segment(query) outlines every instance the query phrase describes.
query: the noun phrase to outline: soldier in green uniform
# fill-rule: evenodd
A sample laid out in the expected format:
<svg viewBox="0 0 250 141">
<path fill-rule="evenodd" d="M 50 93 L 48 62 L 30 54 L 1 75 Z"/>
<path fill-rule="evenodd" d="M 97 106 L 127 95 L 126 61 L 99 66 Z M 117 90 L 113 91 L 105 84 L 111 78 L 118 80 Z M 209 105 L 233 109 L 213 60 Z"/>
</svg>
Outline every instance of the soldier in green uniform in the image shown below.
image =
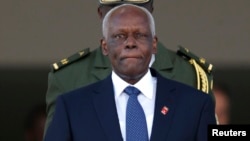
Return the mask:
<svg viewBox="0 0 250 141">
<path fill-rule="evenodd" d="M 82 50 L 75 54 L 56 63 L 52 64 L 52 69 L 49 74 L 48 83 L 48 88 L 46 96 L 47 108 L 47 117 L 45 129 L 46 130 L 52 120 L 55 108 L 55 103 L 56 99 L 59 95 L 82 86 L 104 79 L 107 75 L 111 73 L 111 65 L 107 57 L 102 54 L 101 48 L 99 45 L 95 50 L 91 51 L 87 48 Z M 160 43 L 159 43 L 157 48 L 158 48 L 157 54 L 151 59 L 153 63 L 151 67 L 155 68 L 159 73 L 166 77 L 189 85 L 209 94 L 211 94 L 212 84 L 212 65 L 206 62 L 205 59 L 197 57 L 197 56 L 191 53 L 188 49 L 180 47 L 177 52 L 169 50 Z M 153 10 L 153 0 L 99 0 L 100 4 L 98 8 L 98 13 L 101 19 L 103 19 L 106 13 L 113 7 L 122 3 L 132 3 L 147 8 L 151 13 Z"/>
</svg>

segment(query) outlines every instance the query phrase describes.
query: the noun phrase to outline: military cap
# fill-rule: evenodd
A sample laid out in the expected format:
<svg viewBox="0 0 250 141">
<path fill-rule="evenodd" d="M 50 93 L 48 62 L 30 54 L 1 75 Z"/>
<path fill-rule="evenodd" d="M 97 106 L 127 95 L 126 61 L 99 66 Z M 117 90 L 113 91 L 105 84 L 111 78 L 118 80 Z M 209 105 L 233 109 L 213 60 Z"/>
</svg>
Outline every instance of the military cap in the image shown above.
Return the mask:
<svg viewBox="0 0 250 141">
<path fill-rule="evenodd" d="M 120 4 L 126 3 L 139 4 L 145 4 L 154 0 L 99 0 L 99 3 L 103 5 L 107 5 Z"/>
</svg>

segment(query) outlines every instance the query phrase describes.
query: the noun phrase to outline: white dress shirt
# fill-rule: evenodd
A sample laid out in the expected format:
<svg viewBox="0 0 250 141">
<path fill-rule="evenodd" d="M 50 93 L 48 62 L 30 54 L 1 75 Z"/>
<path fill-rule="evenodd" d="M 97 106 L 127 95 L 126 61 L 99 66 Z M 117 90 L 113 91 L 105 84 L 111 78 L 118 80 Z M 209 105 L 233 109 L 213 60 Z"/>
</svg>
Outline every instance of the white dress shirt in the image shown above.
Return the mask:
<svg viewBox="0 0 250 141">
<path fill-rule="evenodd" d="M 154 113 L 155 102 L 156 88 L 157 79 L 151 75 L 150 70 L 148 70 L 148 71 L 140 81 L 133 85 L 130 84 L 121 79 L 113 70 L 111 75 L 113 83 L 115 96 L 115 100 L 119 121 L 120 127 L 123 139 L 126 141 L 126 109 L 127 103 L 129 96 L 125 93 L 123 92 L 126 87 L 129 86 L 133 86 L 140 90 L 141 92 L 142 93 L 138 95 L 138 100 L 140 103 L 144 111 L 146 117 L 148 133 L 149 139 L 150 139 L 152 128 Z"/>
</svg>

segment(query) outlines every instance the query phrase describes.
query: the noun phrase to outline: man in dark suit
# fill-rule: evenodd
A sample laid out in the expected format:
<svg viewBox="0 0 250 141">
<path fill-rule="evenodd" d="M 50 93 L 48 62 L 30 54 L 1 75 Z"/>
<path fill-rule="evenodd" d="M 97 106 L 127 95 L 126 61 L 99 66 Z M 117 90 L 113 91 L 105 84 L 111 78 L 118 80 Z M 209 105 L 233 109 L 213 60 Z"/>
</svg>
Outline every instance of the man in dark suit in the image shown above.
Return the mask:
<svg viewBox="0 0 250 141">
<path fill-rule="evenodd" d="M 90 50 L 90 48 L 86 48 L 68 57 L 63 58 L 62 60 L 52 64 L 52 69 L 49 73 L 48 78 L 48 87 L 46 95 L 47 111 L 47 116 L 45 129 L 45 133 L 53 117 L 55 109 L 55 103 L 58 96 L 62 94 L 70 91 L 77 88 L 88 85 L 95 82 L 99 81 L 107 77 L 111 73 L 112 69 L 111 65 L 107 57 L 103 56 L 100 45 L 93 50 Z M 184 83 L 213 96 L 212 92 L 213 80 L 213 65 L 205 61 L 205 59 L 194 54 L 189 50 L 185 48 L 181 48 L 177 51 L 169 49 L 168 47 L 163 45 L 159 40 L 157 46 L 158 53 L 152 57 L 152 67 L 160 73 L 164 77 Z M 109 10 L 121 4 L 128 3 L 137 5 L 146 8 L 149 12 L 153 13 L 154 7 L 154 0 L 99 0 L 98 13 L 101 22 Z"/>
<path fill-rule="evenodd" d="M 207 141 L 207 128 L 208 124 L 216 124 L 215 115 L 215 106 L 212 97 L 187 85 L 163 77 L 155 70 L 149 68 L 152 55 L 157 52 L 157 38 L 155 34 L 155 28 L 153 16 L 145 9 L 134 5 L 126 4 L 112 9 L 105 17 L 103 21 L 103 38 L 101 42 L 103 54 L 108 57 L 112 65 L 112 73 L 105 79 L 87 86 L 79 88 L 67 93 L 59 96 L 57 100 L 55 114 L 46 134 L 45 141 L 137 141 L 201 141 Z M 136 121 L 132 120 L 139 119 Z"/>
</svg>

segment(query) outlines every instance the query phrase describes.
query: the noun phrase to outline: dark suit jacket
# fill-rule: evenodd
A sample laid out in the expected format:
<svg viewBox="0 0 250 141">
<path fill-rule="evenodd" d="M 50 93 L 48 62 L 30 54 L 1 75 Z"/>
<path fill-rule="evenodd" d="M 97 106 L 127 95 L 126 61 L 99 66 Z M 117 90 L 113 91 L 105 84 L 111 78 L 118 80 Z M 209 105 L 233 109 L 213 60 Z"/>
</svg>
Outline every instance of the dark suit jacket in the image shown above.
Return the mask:
<svg viewBox="0 0 250 141">
<path fill-rule="evenodd" d="M 111 76 L 108 76 L 107 78 L 98 82 L 85 87 L 80 88 L 58 97 L 57 101 L 55 114 L 51 124 L 49 127 L 45 137 L 45 141 L 123 141 L 119 124 L 117 112 L 115 104 L 113 86 Z M 208 124 L 216 124 L 215 115 L 215 105 L 211 96 L 208 95 L 188 86 L 178 82 L 164 78 L 154 70 L 150 70 L 153 76 L 157 77 L 157 86 L 155 110 L 152 131 L 150 141 L 207 141 L 207 128 Z M 161 111 L 164 106 L 168 107 L 168 112 L 164 115 Z"/>
<path fill-rule="evenodd" d="M 49 73 L 47 95 L 46 93 L 47 112 L 47 116 L 45 129 L 45 133 L 54 115 L 55 109 L 55 105 L 57 97 L 62 94 L 70 91 L 77 88 L 88 85 L 95 82 L 105 79 L 111 72 L 112 68 L 108 57 L 103 55 L 102 52 L 101 47 L 99 47 L 91 52 L 87 49 L 86 49 L 71 56 L 57 63 L 62 65 L 58 70 L 54 70 Z M 167 48 L 162 44 L 158 42 L 157 49 L 157 53 L 155 56 L 155 61 L 152 66 L 158 72 L 164 77 L 184 83 L 198 89 L 198 84 L 202 89 L 207 87 L 203 84 L 207 82 L 200 79 L 200 75 L 198 71 L 196 71 L 195 66 L 190 63 L 188 58 L 183 56 L 178 53 Z M 211 96 L 213 96 L 211 92 L 212 78 L 212 74 L 207 73 L 209 89 Z M 80 55 L 82 57 L 76 57 Z M 207 77 L 203 77 L 204 80 Z M 185 70 L 185 72 L 182 71 Z"/>
</svg>

